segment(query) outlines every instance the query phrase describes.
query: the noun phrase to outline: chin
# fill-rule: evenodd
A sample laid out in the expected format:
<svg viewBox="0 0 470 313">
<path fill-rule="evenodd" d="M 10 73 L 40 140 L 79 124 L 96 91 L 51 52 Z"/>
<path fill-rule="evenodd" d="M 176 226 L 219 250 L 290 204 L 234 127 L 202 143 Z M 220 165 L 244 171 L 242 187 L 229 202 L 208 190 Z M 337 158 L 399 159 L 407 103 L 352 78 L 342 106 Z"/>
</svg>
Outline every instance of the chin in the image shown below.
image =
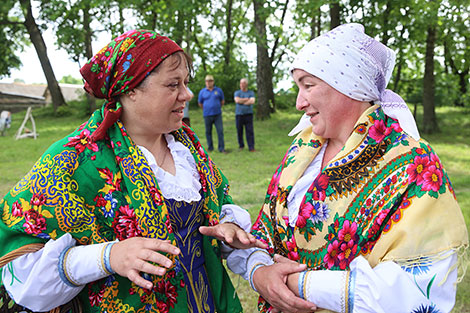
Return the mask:
<svg viewBox="0 0 470 313">
<path fill-rule="evenodd" d="M 176 128 L 175 127 L 174 131 L 180 129 L 183 125 L 183 123 L 181 119 L 178 123 L 177 122 L 175 126 Z"/>
</svg>

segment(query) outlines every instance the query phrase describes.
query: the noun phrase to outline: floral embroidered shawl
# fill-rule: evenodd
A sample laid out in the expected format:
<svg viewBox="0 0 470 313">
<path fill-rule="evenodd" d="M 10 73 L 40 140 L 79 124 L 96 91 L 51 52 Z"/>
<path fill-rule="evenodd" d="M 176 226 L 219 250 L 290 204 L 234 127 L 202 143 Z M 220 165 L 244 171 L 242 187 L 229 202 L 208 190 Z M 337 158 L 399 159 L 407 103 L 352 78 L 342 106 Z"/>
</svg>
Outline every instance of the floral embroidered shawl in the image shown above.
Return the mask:
<svg viewBox="0 0 470 313">
<path fill-rule="evenodd" d="M 171 240 L 175 244 L 167 209 L 157 181 L 144 156 L 132 141 L 119 120 L 109 128 L 104 139 L 94 142 L 90 138 L 103 119 L 103 108 L 94 113 L 89 120 L 68 136 L 52 145 L 37 162 L 29 173 L 10 191 L 0 203 L 2 218 L 0 225 L 0 256 L 28 243 L 45 242 L 69 233 L 77 240 L 78 244 L 86 245 L 124 239 L 136 236 Z M 138 287 L 127 279 L 116 274 L 88 284 L 79 295 L 85 312 L 188 312 L 187 299 L 182 272 L 175 264 L 163 277 L 149 276 L 155 287 L 151 291 Z M 185 126 L 173 133 L 176 139 L 189 148 L 196 162 L 203 188 L 205 225 L 214 225 L 218 223 L 221 205 L 233 202 L 228 194 L 229 187 L 226 178 L 206 154 L 194 132 Z M 218 312 L 242 312 L 241 306 L 221 261 L 219 245 L 215 239 L 205 236 L 203 244 L 206 266 L 211 269 L 208 273 L 211 287 Z M 175 256 L 167 255 L 173 261 Z"/>
<path fill-rule="evenodd" d="M 403 132 L 397 121 L 384 115 L 380 107 L 372 106 L 358 120 L 352 133 L 342 150 L 325 166 L 309 188 L 301 203 L 295 227 L 290 227 L 287 205 L 287 197 L 293 186 L 320 150 L 325 140 L 314 135 L 309 127 L 296 137 L 273 176 L 262 208 L 252 231 L 255 236 L 267 243 L 271 254 L 277 253 L 306 264 L 312 269 L 347 270 L 351 261 L 358 255 L 364 256 L 373 267 L 383 261 L 394 260 L 402 262 L 413 262 L 424 256 L 437 258 L 440 252 L 468 245 L 467 229 L 448 177 L 437 155 L 424 140 L 416 141 Z M 260 298 L 259 309 L 263 312 L 267 311 L 269 304 Z"/>
</svg>

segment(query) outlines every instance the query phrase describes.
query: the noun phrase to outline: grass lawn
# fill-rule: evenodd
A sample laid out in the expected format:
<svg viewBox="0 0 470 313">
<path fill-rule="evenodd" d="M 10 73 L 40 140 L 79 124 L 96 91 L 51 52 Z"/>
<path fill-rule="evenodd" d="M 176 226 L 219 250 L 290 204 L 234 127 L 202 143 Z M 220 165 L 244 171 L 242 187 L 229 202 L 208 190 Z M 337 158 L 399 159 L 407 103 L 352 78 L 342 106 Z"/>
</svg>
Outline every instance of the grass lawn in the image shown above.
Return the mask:
<svg viewBox="0 0 470 313">
<path fill-rule="evenodd" d="M 263 201 L 272 174 L 293 138 L 286 136 L 301 114 L 295 111 L 276 112 L 269 120 L 254 122 L 256 152 L 238 151 L 235 123 L 234 106 L 229 104 L 225 107 L 224 122 L 225 146 L 229 153 L 225 154 L 214 152 L 210 155 L 231 182 L 231 192 L 234 202 L 247 209 L 254 220 Z M 27 173 L 37 159 L 51 143 L 71 132 L 86 119 L 73 117 L 56 118 L 41 116 L 33 111 L 39 136 L 37 140 L 28 138 L 15 141 L 14 136 L 24 117 L 24 112 L 13 114 L 13 122 L 5 137 L 0 137 L 0 197 L 3 197 L 18 180 Z M 450 177 L 468 227 L 470 223 L 470 140 L 470 110 L 466 108 L 437 108 L 437 115 L 442 132 L 432 135 L 422 135 L 435 149 Z M 246 312 L 256 312 L 257 297 L 244 280 L 232 276 Z M 458 286 L 457 301 L 453 312 L 470 312 L 470 274 Z M 201 111 L 196 109 L 190 112 L 192 126 L 200 136 L 202 143 L 206 145 L 204 125 Z M 213 134 L 216 141 L 215 128 Z"/>
</svg>

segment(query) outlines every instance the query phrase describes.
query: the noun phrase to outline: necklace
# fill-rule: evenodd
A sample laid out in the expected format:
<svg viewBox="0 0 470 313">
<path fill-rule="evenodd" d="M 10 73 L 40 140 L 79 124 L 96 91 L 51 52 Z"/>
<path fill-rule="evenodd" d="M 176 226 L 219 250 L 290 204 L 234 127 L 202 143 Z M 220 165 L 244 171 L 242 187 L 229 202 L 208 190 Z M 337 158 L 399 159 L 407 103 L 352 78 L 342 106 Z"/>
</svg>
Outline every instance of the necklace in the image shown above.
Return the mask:
<svg viewBox="0 0 470 313">
<path fill-rule="evenodd" d="M 168 152 L 168 149 L 165 149 L 163 160 L 160 165 L 159 163 L 158 165 L 158 161 L 157 164 L 161 169 L 164 164 L 165 163 Z"/>
</svg>

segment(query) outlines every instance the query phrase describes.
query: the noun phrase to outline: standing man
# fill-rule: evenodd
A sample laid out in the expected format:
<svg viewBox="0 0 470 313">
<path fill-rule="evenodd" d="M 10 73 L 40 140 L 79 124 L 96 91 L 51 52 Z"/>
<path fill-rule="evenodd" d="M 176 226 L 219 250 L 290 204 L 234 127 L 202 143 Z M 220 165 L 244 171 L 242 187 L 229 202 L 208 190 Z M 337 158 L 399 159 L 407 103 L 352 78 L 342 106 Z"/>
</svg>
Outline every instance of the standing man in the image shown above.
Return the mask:
<svg viewBox="0 0 470 313">
<path fill-rule="evenodd" d="M 254 144 L 253 117 L 253 105 L 255 102 L 255 96 L 254 92 L 248 89 L 248 80 L 244 78 L 240 80 L 240 90 L 237 90 L 234 94 L 234 98 L 236 105 L 236 124 L 239 147 L 240 150 L 244 149 L 243 129 L 245 126 L 246 134 L 246 138 L 249 149 L 251 152 L 255 151 Z"/>
<path fill-rule="evenodd" d="M 213 151 L 212 129 L 212 125 L 214 124 L 217 132 L 218 140 L 218 150 L 221 152 L 225 152 L 223 128 L 221 107 L 224 105 L 224 95 L 222 90 L 218 87 L 214 85 L 214 79 L 212 75 L 207 75 L 205 78 L 206 87 L 200 90 L 198 97 L 198 104 L 203 110 L 203 115 L 205 123 L 206 135 L 209 151 Z"/>
</svg>

